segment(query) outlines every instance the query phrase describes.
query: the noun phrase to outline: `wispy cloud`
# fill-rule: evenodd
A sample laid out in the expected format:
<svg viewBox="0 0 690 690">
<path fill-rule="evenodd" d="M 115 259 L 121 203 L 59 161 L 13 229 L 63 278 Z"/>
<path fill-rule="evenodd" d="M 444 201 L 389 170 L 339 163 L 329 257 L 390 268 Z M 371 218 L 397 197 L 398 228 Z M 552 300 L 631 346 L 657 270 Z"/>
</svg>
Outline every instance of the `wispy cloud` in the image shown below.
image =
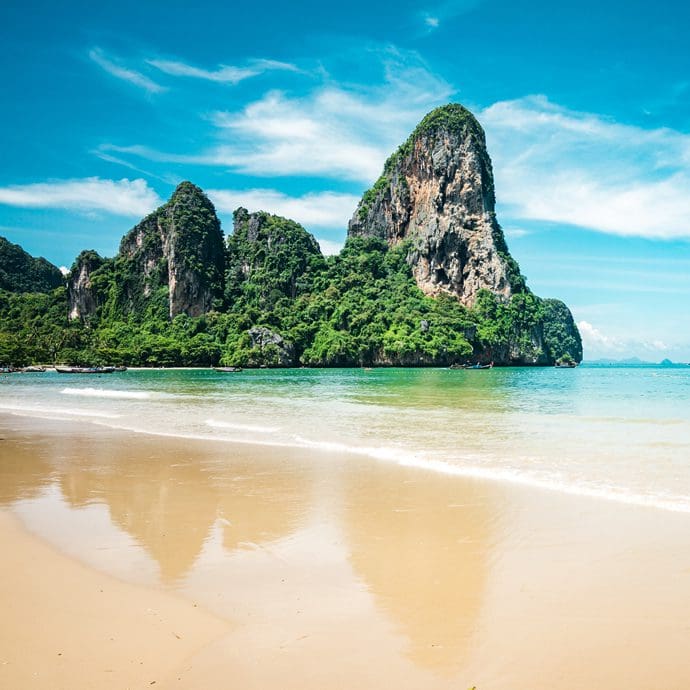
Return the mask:
<svg viewBox="0 0 690 690">
<path fill-rule="evenodd" d="M 647 340 L 641 339 L 622 339 L 606 334 L 586 320 L 580 320 L 577 325 L 581 335 L 586 359 L 607 358 L 620 358 L 634 356 L 651 359 L 653 361 L 657 361 L 671 353 L 677 348 L 682 347 L 677 345 L 670 345 L 661 339 L 655 338 Z"/>
<path fill-rule="evenodd" d="M 104 145 L 101 150 L 133 155 L 161 162 L 222 166 L 236 172 L 260 176 L 319 176 L 351 180 L 366 184 L 376 179 L 387 156 L 400 144 L 423 115 L 432 108 L 448 100 L 453 91 L 449 84 L 432 73 L 417 54 L 389 50 L 371 52 L 371 59 L 382 61 L 384 79 L 376 86 L 344 86 L 328 80 L 303 97 L 295 97 L 280 91 L 271 91 L 237 111 L 212 113 L 209 120 L 215 128 L 216 144 L 206 150 L 190 154 L 157 151 L 144 145 L 122 146 Z"/>
<path fill-rule="evenodd" d="M 226 65 L 219 65 L 216 69 L 210 70 L 197 67 L 181 61 L 150 59 L 148 63 L 157 69 L 169 75 L 194 78 L 222 83 L 236 84 L 246 79 L 259 75 L 268 71 L 277 70 L 296 72 L 301 71 L 296 66 L 288 63 L 263 59 L 249 61 L 247 66 L 242 67 Z"/>
<path fill-rule="evenodd" d="M 105 71 L 116 78 L 123 80 L 143 89 L 149 93 L 159 93 L 165 91 L 165 88 L 140 72 L 123 66 L 117 61 L 106 56 L 100 48 L 93 48 L 89 53 L 89 58 Z"/>
<path fill-rule="evenodd" d="M 91 152 L 97 157 L 104 161 L 111 163 L 115 165 L 122 166 L 144 175 L 150 178 L 157 179 L 167 184 L 175 185 L 180 182 L 179 176 L 167 175 L 159 175 L 148 170 L 135 165 L 130 162 L 116 156 L 111 155 L 101 150 L 95 150 Z"/>
<path fill-rule="evenodd" d="M 583 320 L 577 323 L 583 343 L 583 347 L 587 350 L 592 350 L 598 352 L 604 351 L 611 353 L 623 353 L 626 348 L 624 343 L 619 339 L 606 335 L 587 321 Z"/>
<path fill-rule="evenodd" d="M 0 188 L 0 204 L 26 208 L 52 208 L 74 210 L 82 212 L 100 211 L 126 217 L 140 217 L 149 213 L 160 204 L 161 200 L 153 189 L 142 179 L 129 180 L 123 179 L 117 181 L 92 177 L 82 179 L 60 180 L 23 185 L 14 185 Z"/>
<path fill-rule="evenodd" d="M 483 0 L 445 0 L 428 5 L 419 15 L 426 29 L 430 32 L 439 28 L 444 22 L 469 11 L 481 4 Z"/>
<path fill-rule="evenodd" d="M 308 228 L 331 228 L 343 231 L 356 207 L 359 197 L 353 195 L 330 192 L 313 193 L 297 197 L 292 197 L 278 191 L 270 189 L 231 190 L 209 189 L 207 194 L 219 211 L 229 213 L 242 206 L 252 211 L 261 210 L 293 219 Z"/>
<path fill-rule="evenodd" d="M 496 103 L 477 115 L 485 126 L 490 152 L 494 160 L 497 194 L 503 214 L 513 221 L 537 220 L 573 225 L 622 236 L 635 236 L 659 239 L 690 238 L 690 135 L 669 129 L 646 129 L 617 123 L 595 114 L 574 112 L 552 103 L 542 95 Z"/>
<path fill-rule="evenodd" d="M 518 239 L 532 234 L 531 230 L 520 227 L 511 226 L 505 227 L 504 225 L 503 230 L 505 236 L 511 239 Z"/>
</svg>

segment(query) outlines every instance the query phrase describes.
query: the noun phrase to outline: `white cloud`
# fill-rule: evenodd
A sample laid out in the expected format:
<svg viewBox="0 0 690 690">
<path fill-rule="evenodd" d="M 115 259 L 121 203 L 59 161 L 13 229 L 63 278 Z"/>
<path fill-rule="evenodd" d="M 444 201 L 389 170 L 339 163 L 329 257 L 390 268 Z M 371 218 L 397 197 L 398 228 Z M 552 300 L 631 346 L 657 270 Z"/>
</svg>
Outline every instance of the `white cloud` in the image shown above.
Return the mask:
<svg viewBox="0 0 690 690">
<path fill-rule="evenodd" d="M 321 238 L 317 238 L 320 247 L 322 252 L 326 256 L 338 255 L 344 246 L 344 242 L 339 242 L 331 240 Z"/>
<path fill-rule="evenodd" d="M 242 206 L 252 211 L 261 210 L 295 220 L 308 228 L 337 228 L 344 232 L 360 198 L 353 195 L 330 192 L 312 193 L 297 197 L 292 197 L 278 191 L 269 189 L 231 190 L 219 190 L 209 189 L 206 193 L 219 211 L 229 213 Z"/>
<path fill-rule="evenodd" d="M 453 91 L 447 83 L 433 74 L 416 55 L 388 49 L 382 58 L 372 49 L 371 60 L 378 58 L 383 62 L 384 82 L 374 87 L 343 86 L 328 81 L 303 97 L 295 97 L 279 91 L 272 91 L 238 111 L 213 113 L 210 120 L 215 127 L 217 143 L 207 150 L 192 154 L 161 153 L 146 146 L 103 146 L 101 150 L 118 152 L 164 162 L 221 166 L 237 172 L 259 176 L 321 176 L 370 183 L 380 174 L 384 161 L 407 136 L 421 118 L 432 108 L 447 101 Z"/>
<path fill-rule="evenodd" d="M 131 163 L 118 157 L 111 155 L 100 150 L 95 150 L 91 152 L 102 160 L 113 164 L 125 167 L 150 178 L 154 178 L 170 185 L 177 185 L 180 181 L 179 176 L 169 174 L 159 175 L 151 171 Z"/>
<path fill-rule="evenodd" d="M 149 213 L 162 202 L 154 190 L 149 187 L 144 179 L 129 180 L 125 179 L 116 181 L 91 177 L 82 179 L 60 180 L 22 185 L 13 185 L 0 188 L 0 203 L 25 208 L 54 208 L 84 211 L 104 211 L 115 215 L 140 217 Z"/>
<path fill-rule="evenodd" d="M 420 13 L 426 29 L 430 32 L 436 30 L 440 25 L 442 20 L 445 22 L 470 11 L 481 4 L 482 0 L 442 0 L 441 2 L 437 2 L 434 6 Z"/>
<path fill-rule="evenodd" d="M 583 320 L 577 323 L 582 340 L 584 349 L 599 352 L 603 351 L 609 353 L 623 353 L 625 350 L 625 344 L 621 341 L 615 338 L 606 335 L 587 321 Z"/>
<path fill-rule="evenodd" d="M 188 77 L 223 83 L 236 84 L 244 80 L 261 74 L 270 70 L 299 71 L 297 67 L 291 64 L 272 60 L 253 60 L 245 67 L 241 67 L 225 65 L 220 65 L 214 71 L 201 68 L 179 61 L 152 59 L 146 61 L 152 66 L 169 75 Z"/>
<path fill-rule="evenodd" d="M 477 115 L 486 129 L 489 151 L 494 160 L 497 196 L 503 214 L 514 220 L 534 220 L 569 224 L 618 235 L 665 239 L 690 238 L 690 135 L 668 129 L 649 130 L 613 122 L 598 115 L 571 111 L 551 103 L 544 96 L 534 96 L 496 103 Z"/>
<path fill-rule="evenodd" d="M 159 93 L 166 90 L 164 87 L 158 84 L 140 72 L 124 67 L 106 56 L 100 48 L 94 48 L 89 53 L 90 59 L 108 73 L 115 77 L 128 82 L 151 93 Z"/>
<path fill-rule="evenodd" d="M 507 238 L 518 239 L 532 234 L 532 231 L 521 227 L 510 226 L 506 227 L 504 225 L 503 230 L 504 234 Z"/>
<path fill-rule="evenodd" d="M 660 339 L 647 340 L 641 339 L 622 339 L 605 334 L 586 320 L 580 320 L 577 325 L 581 335 L 586 359 L 593 359 L 610 357 L 616 359 L 626 358 L 634 356 L 655 361 L 665 356 L 675 348 Z"/>
</svg>

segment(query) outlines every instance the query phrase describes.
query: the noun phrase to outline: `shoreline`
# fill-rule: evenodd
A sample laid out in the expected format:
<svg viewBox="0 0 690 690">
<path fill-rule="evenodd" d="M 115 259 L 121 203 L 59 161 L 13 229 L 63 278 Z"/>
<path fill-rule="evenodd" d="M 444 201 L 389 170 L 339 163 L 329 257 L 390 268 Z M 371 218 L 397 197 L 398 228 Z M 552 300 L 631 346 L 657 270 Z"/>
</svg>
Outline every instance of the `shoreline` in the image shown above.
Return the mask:
<svg viewBox="0 0 690 690">
<path fill-rule="evenodd" d="M 168 431 L 156 431 L 108 423 L 109 418 L 116 419 L 107 413 L 81 411 L 72 415 L 65 411 L 57 412 L 7 407 L 0 410 L 0 422 L 3 416 L 49 421 L 63 420 L 68 424 L 87 423 L 93 427 L 157 438 L 192 442 L 220 444 L 245 448 L 299 450 L 311 453 L 333 453 L 367 458 L 375 462 L 403 468 L 413 467 L 423 471 L 464 480 L 478 480 L 529 490 L 542 491 L 577 498 L 591 499 L 629 507 L 683 514 L 690 514 L 690 504 L 669 498 L 661 499 L 657 497 L 624 491 L 617 487 L 596 487 L 576 486 L 548 479 L 542 479 L 518 474 L 513 471 L 475 466 L 461 466 L 442 461 L 417 459 L 418 452 L 412 452 L 406 456 L 403 450 L 384 447 L 352 446 L 337 442 L 321 441 L 280 441 L 245 439 Z M 77 420 L 82 415 L 85 420 Z"/>
<path fill-rule="evenodd" d="M 0 678 L 31 658 L 42 679 L 68 678 L 63 687 L 84 688 L 107 667 L 122 681 L 140 649 L 124 641 L 138 639 L 144 609 L 181 611 L 183 624 L 193 631 L 184 655 L 170 654 L 181 642 L 164 626 L 151 633 L 161 644 L 145 642 L 147 674 L 133 676 L 132 685 L 100 682 L 97 687 L 175 687 L 226 687 L 230 677 L 238 688 L 318 689 L 337 687 L 379 688 L 388 683 L 403 689 L 455 690 L 459 687 L 546 690 L 592 687 L 681 690 L 690 676 L 690 663 L 685 652 L 690 605 L 690 526 L 687 516 L 475 479 L 454 478 L 341 453 L 170 440 L 90 426 L 0 415 L 0 526 L 10 558 L 4 573 L 2 636 L 8 643 Z M 102 639 L 104 620 L 123 642 L 112 661 L 106 644 L 89 646 L 91 665 L 81 676 L 76 657 L 49 646 L 63 637 Z M 118 611 L 118 618 L 90 616 L 93 605 L 81 575 L 103 591 L 107 611 Z M 23 687 L 57 687 L 46 679 L 44 686 L 27 676 Z M 57 578 L 61 567 L 78 574 Z M 58 611 L 61 600 L 73 608 Z"/>
</svg>

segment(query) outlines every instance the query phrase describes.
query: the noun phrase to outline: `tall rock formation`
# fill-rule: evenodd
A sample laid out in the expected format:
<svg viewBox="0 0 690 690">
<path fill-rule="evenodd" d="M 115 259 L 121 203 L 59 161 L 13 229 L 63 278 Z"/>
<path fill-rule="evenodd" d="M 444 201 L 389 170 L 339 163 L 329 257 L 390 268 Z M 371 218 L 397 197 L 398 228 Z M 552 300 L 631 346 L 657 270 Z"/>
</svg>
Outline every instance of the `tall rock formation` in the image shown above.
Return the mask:
<svg viewBox="0 0 690 690">
<path fill-rule="evenodd" d="M 299 292 L 300 282 L 309 269 L 323 266 L 323 257 L 317 240 L 299 224 L 294 221 L 262 211 L 251 213 L 241 206 L 233 213 L 234 229 L 227 242 L 226 296 L 231 303 L 240 295 L 245 284 L 251 283 L 253 292 L 261 296 L 264 305 L 282 296 L 294 299 Z"/>
<path fill-rule="evenodd" d="M 151 214 L 129 232 L 122 240 L 117 262 L 125 278 L 125 293 L 129 308 L 135 310 L 162 288 L 167 294 L 170 318 L 182 313 L 197 317 L 211 310 L 215 300 L 222 300 L 224 263 L 224 239 L 214 207 L 202 190 L 189 182 L 182 182 L 176 189 L 169 201 Z"/>
<path fill-rule="evenodd" d="M 169 201 L 144 219 L 122 238 L 118 255 L 112 259 L 103 259 L 94 252 L 82 252 L 73 265 L 69 281 L 69 319 L 88 320 L 102 304 L 109 300 L 116 315 L 136 314 L 143 315 L 150 305 L 157 304 L 172 318 L 179 314 L 199 317 L 222 302 L 225 260 L 224 237 L 213 205 L 200 188 L 188 182 L 182 182 L 175 190 Z M 92 285 L 94 272 L 98 278 L 96 286 Z"/>
<path fill-rule="evenodd" d="M 435 295 L 443 292 L 456 295 L 465 306 L 473 305 L 479 290 L 486 289 L 504 299 L 525 289 L 524 280 L 515 261 L 509 255 L 501 229 L 496 219 L 493 173 L 482 127 L 470 112 L 461 105 L 451 104 L 432 111 L 420 123 L 408 139 L 386 163 L 380 178 L 361 200 L 349 224 L 348 236 L 380 237 L 392 245 L 409 239 L 411 246 L 408 257 L 416 282 L 426 294 Z"/>
<path fill-rule="evenodd" d="M 509 332 L 499 334 L 500 329 L 486 328 L 473 340 L 474 358 L 504 364 L 529 365 L 549 365 L 564 355 L 580 361 L 582 357 L 581 338 L 568 307 L 558 300 L 541 300 L 531 294 L 515 260 L 510 256 L 502 230 L 496 219 L 493 171 L 482 127 L 471 113 L 460 104 L 450 104 L 431 111 L 419 124 L 404 144 L 386 162 L 381 177 L 364 195 L 349 223 L 348 237 L 375 237 L 386 241 L 390 247 L 407 242 L 407 261 L 418 286 L 428 295 L 452 294 L 488 323 L 506 321 L 497 313 L 501 304 L 508 310 Z"/>
<path fill-rule="evenodd" d="M 92 250 L 85 250 L 78 255 L 71 269 L 68 280 L 69 320 L 79 319 L 85 321 L 95 314 L 102 298 L 92 281 L 92 274 L 113 260 L 105 259 Z"/>
</svg>

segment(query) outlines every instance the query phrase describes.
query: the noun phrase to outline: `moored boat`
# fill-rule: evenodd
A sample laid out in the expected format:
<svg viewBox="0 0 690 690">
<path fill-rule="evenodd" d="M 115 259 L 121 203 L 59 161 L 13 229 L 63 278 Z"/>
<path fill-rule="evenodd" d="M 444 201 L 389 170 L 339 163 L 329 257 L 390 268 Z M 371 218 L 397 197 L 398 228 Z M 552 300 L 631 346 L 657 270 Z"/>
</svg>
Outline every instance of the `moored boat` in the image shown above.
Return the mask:
<svg viewBox="0 0 690 690">
<path fill-rule="evenodd" d="M 242 367 L 234 367 L 230 366 L 232 367 L 213 367 L 214 371 L 221 373 L 235 373 L 240 372 L 242 371 Z"/>
<path fill-rule="evenodd" d="M 570 355 L 566 354 L 556 360 L 554 366 L 557 368 L 574 368 L 578 366 L 578 362 L 575 361 Z"/>
<path fill-rule="evenodd" d="M 115 367 L 81 367 L 59 366 L 55 366 L 55 372 L 62 374 L 106 374 L 115 372 Z"/>
<path fill-rule="evenodd" d="M 477 364 L 456 364 L 450 365 L 449 369 L 481 370 L 493 368 L 493 362 L 487 364 L 475 363 Z"/>
</svg>

